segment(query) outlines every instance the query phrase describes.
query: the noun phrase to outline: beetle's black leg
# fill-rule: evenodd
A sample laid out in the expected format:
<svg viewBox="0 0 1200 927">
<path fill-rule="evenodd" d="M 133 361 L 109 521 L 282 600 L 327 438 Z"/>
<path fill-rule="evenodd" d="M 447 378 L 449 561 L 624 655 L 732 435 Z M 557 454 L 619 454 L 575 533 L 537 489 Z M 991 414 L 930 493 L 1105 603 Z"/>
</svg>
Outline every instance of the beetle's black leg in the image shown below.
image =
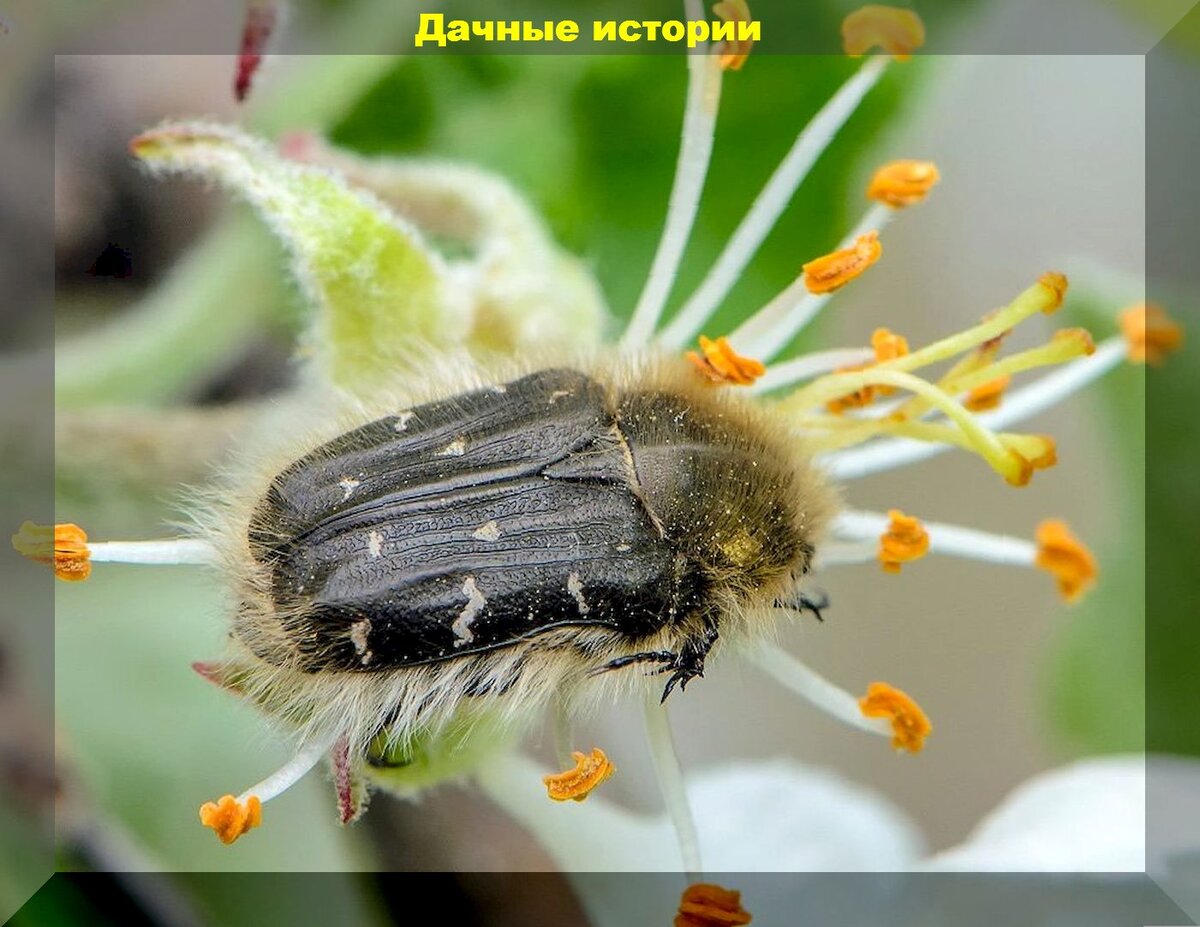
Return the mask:
<svg viewBox="0 0 1200 927">
<path fill-rule="evenodd" d="M 588 675 L 593 675 L 619 669 L 633 664 L 650 662 L 665 664 L 661 671 L 672 668 L 678 658 L 678 654 L 668 651 L 653 651 L 632 654 L 616 658 L 591 671 Z"/>
<path fill-rule="evenodd" d="M 674 662 L 669 668 L 674 671 L 665 686 L 660 702 L 664 702 L 678 684 L 681 691 L 685 691 L 687 682 L 698 676 L 703 677 L 706 657 L 718 638 L 718 632 L 714 621 L 710 619 L 702 636 L 689 640 L 684 644 Z"/>
<path fill-rule="evenodd" d="M 809 612 L 820 622 L 824 621 L 821 611 L 829 607 L 830 603 L 828 595 L 822 592 L 812 596 L 804 592 L 800 592 L 792 601 L 776 600 L 775 607 L 789 609 L 800 613 Z"/>
</svg>

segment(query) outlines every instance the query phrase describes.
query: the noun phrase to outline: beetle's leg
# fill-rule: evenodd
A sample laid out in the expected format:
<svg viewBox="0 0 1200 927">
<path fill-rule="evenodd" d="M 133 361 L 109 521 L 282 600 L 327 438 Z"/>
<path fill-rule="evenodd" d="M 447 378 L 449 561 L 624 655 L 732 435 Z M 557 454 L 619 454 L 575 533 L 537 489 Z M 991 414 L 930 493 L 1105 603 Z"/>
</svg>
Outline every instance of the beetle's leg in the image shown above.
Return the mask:
<svg viewBox="0 0 1200 927">
<path fill-rule="evenodd" d="M 673 668 L 679 657 L 676 653 L 668 651 L 649 651 L 622 656 L 612 660 L 591 671 L 588 675 L 594 675 L 605 672 L 615 670 L 638 663 L 659 663 L 665 666 L 659 671 L 663 671 Z"/>
<path fill-rule="evenodd" d="M 773 604 L 778 608 L 783 608 L 802 613 L 809 612 L 820 622 L 824 621 L 821 611 L 830 606 L 830 600 L 827 594 L 822 592 L 811 596 L 807 593 L 801 592 L 791 600 L 778 600 Z"/>
<path fill-rule="evenodd" d="M 689 640 L 684 644 L 670 668 L 674 671 L 666 684 L 660 701 L 664 702 L 678 684 L 681 691 L 685 690 L 687 682 L 694 677 L 703 676 L 706 657 L 718 638 L 718 632 L 714 618 L 708 618 L 704 632 L 701 636 Z"/>
</svg>

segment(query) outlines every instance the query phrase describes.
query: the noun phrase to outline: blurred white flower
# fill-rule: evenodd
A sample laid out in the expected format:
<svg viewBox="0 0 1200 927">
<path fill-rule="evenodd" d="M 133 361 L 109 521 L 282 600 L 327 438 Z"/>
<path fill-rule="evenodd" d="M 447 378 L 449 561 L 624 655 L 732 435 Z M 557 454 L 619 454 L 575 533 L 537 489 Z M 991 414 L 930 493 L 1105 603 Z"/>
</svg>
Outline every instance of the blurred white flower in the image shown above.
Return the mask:
<svg viewBox="0 0 1200 927">
<path fill-rule="evenodd" d="M 912 821 L 885 797 L 827 772 L 788 760 L 729 764 L 699 772 L 687 779 L 687 793 L 696 817 L 700 846 L 708 872 L 982 872 L 1141 873 L 1164 874 L 1200 853 L 1200 760 L 1130 755 L 1087 759 L 1038 775 L 1016 787 L 959 845 L 929 857 L 924 839 Z M 511 754 L 479 774 L 481 785 L 540 840 L 565 872 L 586 873 L 573 881 L 595 925 L 647 923 L 657 899 L 658 883 L 627 882 L 615 893 L 609 881 L 592 877 L 602 871 L 669 871 L 677 869 L 673 830 L 667 815 L 638 816 L 596 795 L 556 816 L 544 814 L 544 794 L 535 786 L 537 765 Z M 1147 848 L 1147 772 L 1153 781 L 1149 805 L 1171 813 L 1153 815 L 1152 844 Z"/>
</svg>

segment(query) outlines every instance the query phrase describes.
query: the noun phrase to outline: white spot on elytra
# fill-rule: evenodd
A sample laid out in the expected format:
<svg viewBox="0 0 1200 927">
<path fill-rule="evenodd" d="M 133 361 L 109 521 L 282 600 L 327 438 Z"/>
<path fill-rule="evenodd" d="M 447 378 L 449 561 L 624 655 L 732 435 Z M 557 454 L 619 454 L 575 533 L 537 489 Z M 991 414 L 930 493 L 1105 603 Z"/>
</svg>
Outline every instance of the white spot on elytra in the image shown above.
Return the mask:
<svg viewBox="0 0 1200 927">
<path fill-rule="evenodd" d="M 496 384 L 491 387 L 491 390 L 493 393 L 502 395 L 508 392 L 507 386 L 502 384 Z"/>
<path fill-rule="evenodd" d="M 590 608 L 585 599 L 583 593 L 583 585 L 579 573 L 573 572 L 569 574 L 567 584 L 567 590 L 574 599 L 578 610 L 581 615 L 589 614 Z"/>
<path fill-rule="evenodd" d="M 343 492 L 342 502 L 348 500 L 355 489 L 362 484 L 360 480 L 350 478 L 346 478 L 339 481 L 338 485 L 342 488 Z"/>
<path fill-rule="evenodd" d="M 466 448 L 466 439 L 459 437 L 435 453 L 438 457 L 458 457 L 464 455 Z"/>
<path fill-rule="evenodd" d="M 396 419 L 393 425 L 393 430 L 399 433 L 406 431 L 409 422 L 410 422 L 416 413 L 409 411 L 403 411 L 397 414 Z"/>
<path fill-rule="evenodd" d="M 554 405 L 558 400 L 558 399 L 572 395 L 572 391 L 568 390 L 558 390 L 551 393 L 549 399 L 549 404 Z"/>
<path fill-rule="evenodd" d="M 474 635 L 470 628 L 475 619 L 487 604 L 487 599 L 478 588 L 474 576 L 468 576 L 464 582 L 462 588 L 463 594 L 467 596 L 468 601 L 451 626 L 457 639 L 453 644 L 457 648 L 474 641 Z"/>
<path fill-rule="evenodd" d="M 619 543 L 615 546 L 615 550 L 619 552 L 628 552 L 633 548 L 630 544 L 622 542 L 623 543 Z"/>
<path fill-rule="evenodd" d="M 381 534 L 378 530 L 372 529 L 368 534 L 368 552 L 372 558 L 377 558 L 381 556 L 382 552 L 382 544 L 383 538 Z"/>
<path fill-rule="evenodd" d="M 495 541 L 501 536 L 501 532 L 496 521 L 490 520 L 479 527 L 472 535 L 475 539 L 487 541 Z"/>
<path fill-rule="evenodd" d="M 352 624 L 350 630 L 350 639 L 363 665 L 369 664 L 373 657 L 368 642 L 368 636 L 371 626 L 369 620 L 364 618 Z"/>
</svg>

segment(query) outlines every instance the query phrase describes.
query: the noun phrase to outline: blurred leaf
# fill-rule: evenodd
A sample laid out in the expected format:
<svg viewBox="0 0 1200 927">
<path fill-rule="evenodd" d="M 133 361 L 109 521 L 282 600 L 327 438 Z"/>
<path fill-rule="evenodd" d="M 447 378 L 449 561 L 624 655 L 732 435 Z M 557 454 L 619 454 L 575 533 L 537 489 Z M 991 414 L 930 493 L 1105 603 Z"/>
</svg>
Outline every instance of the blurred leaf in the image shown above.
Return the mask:
<svg viewBox="0 0 1200 927">
<path fill-rule="evenodd" d="M 1118 542 L 1095 551 L 1101 570 L 1098 584 L 1081 603 L 1070 608 L 1059 637 L 1046 662 L 1047 699 L 1051 720 L 1073 749 L 1084 753 L 1142 751 L 1146 737 L 1146 614 L 1145 367 L 1125 363 L 1089 389 L 1087 397 L 1103 432 L 1117 437 L 1104 445 L 1112 457 L 1107 462 L 1121 491 L 1102 501 L 1110 520 L 1122 526 Z M 1114 332 L 1117 307 L 1121 305 L 1120 284 L 1086 279 L 1073 273 L 1072 299 L 1067 304 L 1076 321 L 1103 339 Z"/>
<path fill-rule="evenodd" d="M 378 123 L 402 121 L 408 101 L 427 98 L 433 102 L 429 136 L 421 155 L 459 159 L 496 171 L 529 195 L 562 244 L 592 263 L 614 315 L 624 317 L 631 311 L 661 232 L 677 154 L 686 79 L 684 61 L 678 55 L 489 57 L 487 66 L 463 56 L 426 57 L 398 66 L 331 134 L 337 143 L 368 152 L 415 150 L 403 125 L 391 147 L 380 144 Z M 754 57 L 741 72 L 727 74 L 712 166 L 701 210 L 675 293 L 676 301 L 697 283 L 805 123 L 859 64 L 842 56 Z M 721 312 L 712 330 L 727 329 L 793 280 L 802 262 L 836 244 L 866 201 L 848 186 L 860 173 L 871 144 L 904 103 L 912 103 L 931 64 L 916 60 L 891 70 L 819 162 Z"/>
<path fill-rule="evenodd" d="M 318 772 L 264 807 L 264 824 L 232 846 L 224 846 L 196 819 L 199 805 L 222 794 L 239 792 L 287 761 L 289 746 L 265 736 L 263 719 L 253 708 L 190 672 L 189 663 L 219 654 L 223 646 L 225 604 L 210 574 L 187 568 L 143 568 L 113 565 L 81 585 L 60 584 L 56 601 L 56 704 L 58 724 L 65 733 L 63 761 L 82 783 L 83 800 L 118 818 L 143 845 L 145 855 L 170 870 L 241 871 L 336 871 L 360 868 L 363 862 L 355 848 L 353 831 L 338 826 L 333 786 Z"/>
<path fill-rule="evenodd" d="M 435 103 L 432 90 L 422 76 L 423 59 L 415 58 L 401 59 L 344 114 L 331 133 L 331 140 L 338 145 L 347 145 L 367 155 L 420 149 L 428 140 L 435 117 Z"/>
<path fill-rule="evenodd" d="M 463 335 L 463 319 L 449 305 L 444 266 L 413 227 L 395 217 L 377 200 L 352 190 L 330 172 L 285 161 L 262 142 L 231 128 L 205 123 L 172 123 L 136 138 L 130 149 L 153 170 L 193 174 L 220 181 L 257 207 L 291 253 L 294 273 L 317 311 L 309 344 L 330 380 L 344 387 L 366 391 L 391 369 L 405 345 L 414 339 L 440 344 L 451 343 Z"/>
<path fill-rule="evenodd" d="M 1195 719 L 1200 700 L 1200 675 L 1197 671 L 1197 656 L 1200 652 L 1200 577 L 1196 557 L 1200 532 L 1200 482 L 1197 478 L 1197 450 L 1200 446 L 1200 374 L 1200 312 L 1181 310 L 1197 305 L 1194 291 L 1167 305 L 1188 331 L 1185 350 L 1169 359 L 1161 369 L 1151 368 L 1147 374 L 1146 431 L 1148 439 L 1146 513 L 1147 540 L 1145 558 L 1150 580 L 1148 587 L 1148 636 L 1146 652 L 1147 751 L 1200 755 L 1200 727 Z"/>
<path fill-rule="evenodd" d="M 188 252 L 163 281 L 134 306 L 108 323 L 55 346 L 55 401 L 61 406 L 92 406 L 118 402 L 165 403 L 196 388 L 212 370 L 220 366 L 264 326 L 282 321 L 286 289 L 279 267 L 278 248 L 267 233 L 246 215 L 220 225 Z"/>
</svg>

